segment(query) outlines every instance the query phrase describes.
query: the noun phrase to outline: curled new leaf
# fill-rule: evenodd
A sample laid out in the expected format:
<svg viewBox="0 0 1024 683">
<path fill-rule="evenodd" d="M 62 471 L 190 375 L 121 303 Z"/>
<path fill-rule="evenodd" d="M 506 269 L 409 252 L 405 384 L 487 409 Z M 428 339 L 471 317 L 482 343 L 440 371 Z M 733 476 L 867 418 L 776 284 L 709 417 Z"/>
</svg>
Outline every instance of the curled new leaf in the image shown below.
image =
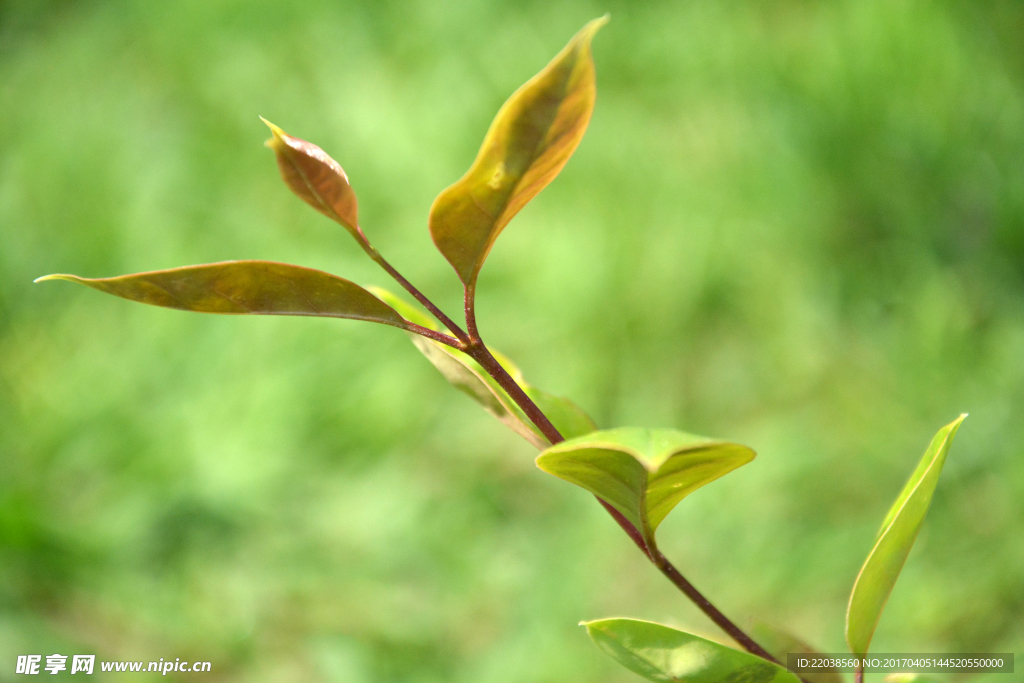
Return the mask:
<svg viewBox="0 0 1024 683">
<path fill-rule="evenodd" d="M 413 343 L 453 386 L 470 396 L 488 412 L 539 449 L 547 448 L 549 442 L 505 391 L 477 362 L 461 351 L 416 334 L 410 334 Z M 492 351 L 493 355 L 548 417 L 561 434 L 569 438 L 593 431 L 597 428 L 591 418 L 570 400 L 543 392 L 525 382 L 519 369 L 503 355 Z M 396 310 L 406 319 L 421 326 L 437 331 L 437 326 L 429 317 L 388 291 L 372 286 L 369 290 Z"/>
<path fill-rule="evenodd" d="M 612 618 L 581 623 L 597 646 L 629 670 L 657 683 L 800 683 L 796 676 L 780 666 L 761 658 L 658 623 L 626 618 Z"/>
<path fill-rule="evenodd" d="M 559 173 L 581 140 L 590 119 L 596 95 L 594 67 L 590 47 L 594 34 L 608 19 L 603 17 L 589 22 L 545 68 L 515 92 L 502 106 L 491 125 L 475 160 L 466 174 L 437 197 L 431 209 L 429 220 L 430 232 L 437 247 L 454 268 L 465 285 L 473 285 L 491 247 L 506 224 Z"/>
<path fill-rule="evenodd" d="M 43 276 L 36 281 L 60 279 L 76 282 L 104 292 L 137 302 L 189 311 L 225 314 L 259 314 L 334 317 L 373 321 L 406 329 L 407 323 L 395 310 L 361 287 L 347 280 L 321 271 L 288 264 L 264 261 L 228 261 L 106 278 L 92 279 L 62 274 Z"/>
<path fill-rule="evenodd" d="M 673 430 L 653 430 L 638 428 L 619 428 L 591 433 L 552 446 L 539 455 L 536 461 L 540 469 L 584 488 L 614 507 L 641 531 L 650 549 L 655 547 L 654 535 L 658 526 L 675 506 L 689 493 L 755 458 L 754 451 L 742 445 L 709 439 Z"/>
<path fill-rule="evenodd" d="M 851 594 L 846 617 L 846 639 L 852 652 L 859 655 L 866 654 L 883 609 L 908 556 L 926 515 L 943 466 L 953 439 L 966 413 L 938 431 L 915 470 L 888 513 L 876 537 L 875 543 L 857 577 Z"/>
<path fill-rule="evenodd" d="M 262 119 L 272 132 L 272 136 L 265 144 L 275 152 L 282 178 L 294 193 L 315 209 L 344 226 L 365 249 L 370 247 L 358 224 L 357 209 L 357 199 L 341 166 L 318 146 L 290 135 L 266 119 Z"/>
</svg>

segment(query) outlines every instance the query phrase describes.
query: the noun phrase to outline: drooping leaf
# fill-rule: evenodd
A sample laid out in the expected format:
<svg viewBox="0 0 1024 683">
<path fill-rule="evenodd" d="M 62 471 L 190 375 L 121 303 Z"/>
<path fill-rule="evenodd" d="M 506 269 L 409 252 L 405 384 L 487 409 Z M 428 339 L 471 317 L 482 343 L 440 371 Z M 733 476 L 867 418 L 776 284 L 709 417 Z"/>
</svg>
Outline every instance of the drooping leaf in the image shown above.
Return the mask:
<svg viewBox="0 0 1024 683">
<path fill-rule="evenodd" d="M 784 668 L 761 658 L 664 625 L 635 619 L 613 618 L 582 623 L 595 644 L 626 668 L 652 681 L 660 683 L 800 683 L 798 678 Z"/>
<path fill-rule="evenodd" d="M 638 428 L 619 428 L 595 432 L 560 443 L 545 450 L 536 460 L 539 468 L 588 490 L 614 507 L 642 532 L 649 546 L 653 548 L 655 530 L 671 510 L 689 493 L 755 458 L 754 451 L 742 445 L 709 439 L 673 430 L 653 430 Z"/>
<path fill-rule="evenodd" d="M 432 206 L 429 219 L 430 232 L 437 247 L 455 269 L 465 285 L 473 284 L 494 242 L 507 223 L 559 173 L 581 140 L 590 119 L 596 95 L 594 67 L 590 47 L 593 36 L 608 19 L 603 17 L 589 22 L 545 68 L 516 91 L 499 110 L 487 133 L 474 163 L 462 178 L 439 195 Z"/>
<path fill-rule="evenodd" d="M 866 654 L 883 609 L 917 536 L 929 508 L 933 493 L 953 439 L 966 414 L 964 414 L 938 431 L 915 470 L 887 515 L 876 537 L 875 543 L 857 577 L 849 601 L 846 622 L 846 639 L 852 652 L 859 655 Z"/>
<path fill-rule="evenodd" d="M 789 633 L 764 622 L 756 622 L 748 632 L 751 638 L 782 663 L 786 664 L 789 653 L 808 655 L 817 655 L 822 654 L 820 649 L 815 648 Z M 800 677 L 809 683 L 843 683 L 843 678 L 836 668 L 807 673 L 801 673 Z"/>
<path fill-rule="evenodd" d="M 476 361 L 461 351 L 422 336 L 410 333 L 411 341 L 451 384 L 471 397 L 487 411 L 539 449 L 545 448 L 550 444 L 506 392 Z M 596 426 L 585 412 L 568 399 L 554 396 L 533 387 L 525 381 L 519 368 L 502 354 L 492 351 L 493 355 L 548 417 L 559 432 L 568 438 L 595 430 Z M 377 287 L 368 287 L 371 292 L 397 311 L 408 321 L 439 332 L 439 326 L 425 314 L 388 291 Z"/>
<path fill-rule="evenodd" d="M 344 226 L 365 249 L 370 247 L 358 225 L 357 199 L 345 172 L 337 162 L 316 145 L 288 134 L 274 124 L 260 117 L 273 133 L 265 145 L 274 151 L 282 177 L 291 190 L 313 208 Z"/>
<path fill-rule="evenodd" d="M 264 261 L 230 261 L 106 278 L 93 279 L 63 274 L 43 276 L 35 281 L 60 279 L 76 282 L 107 293 L 138 302 L 175 309 L 208 313 L 286 315 L 348 318 L 378 322 L 406 329 L 406 322 L 395 310 L 361 287 L 347 280 L 321 271 L 288 264 Z"/>
<path fill-rule="evenodd" d="M 488 412 L 539 449 L 546 448 L 548 442 L 499 384 L 474 360 L 461 351 L 415 334 L 412 339 L 414 345 L 441 373 L 449 383 L 472 398 Z"/>
</svg>

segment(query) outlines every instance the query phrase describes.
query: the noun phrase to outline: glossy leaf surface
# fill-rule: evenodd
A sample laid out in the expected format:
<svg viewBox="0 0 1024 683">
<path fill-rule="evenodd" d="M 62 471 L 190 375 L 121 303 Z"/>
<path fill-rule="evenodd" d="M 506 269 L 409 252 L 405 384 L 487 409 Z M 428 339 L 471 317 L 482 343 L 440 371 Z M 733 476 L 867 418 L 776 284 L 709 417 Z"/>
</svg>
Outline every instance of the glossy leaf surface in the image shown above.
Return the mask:
<svg viewBox="0 0 1024 683">
<path fill-rule="evenodd" d="M 272 136 L 265 145 L 274 151 L 282 178 L 292 191 L 313 208 L 344 226 L 365 248 L 369 246 L 358 225 L 357 199 L 345 172 L 339 164 L 316 145 L 288 134 L 271 122 L 262 119 L 272 132 Z"/>
<path fill-rule="evenodd" d="M 621 428 L 595 432 L 552 446 L 538 456 L 537 465 L 543 470 L 586 489 L 613 506 L 641 531 L 650 546 L 654 548 L 654 534 L 659 524 L 684 497 L 698 488 L 751 461 L 755 455 L 752 450 L 742 445 L 709 439 L 673 430 L 654 430 L 638 428 Z"/>
<path fill-rule="evenodd" d="M 631 619 L 616 618 L 592 621 L 583 623 L 594 643 L 626 668 L 650 680 L 661 683 L 800 683 L 798 678 L 784 668 L 761 658 L 682 631 L 652 622 Z"/>
<path fill-rule="evenodd" d="M 593 36 L 608 19 L 604 16 L 588 23 L 544 69 L 516 91 L 499 110 L 469 171 L 457 182 L 440 193 L 432 206 L 429 219 L 430 232 L 437 247 L 455 269 L 465 285 L 473 284 L 495 240 L 509 221 L 558 174 L 578 145 L 589 122 L 596 97 L 595 74 L 590 45 Z"/>
<path fill-rule="evenodd" d="M 856 579 L 848 606 L 846 622 L 846 639 L 852 652 L 861 655 L 866 654 L 883 609 L 917 536 L 927 512 L 943 466 L 953 439 L 966 413 L 938 431 L 915 470 L 887 515 L 876 537 L 876 541 Z"/>
<path fill-rule="evenodd" d="M 182 310 L 210 313 L 313 316 L 347 318 L 372 321 L 405 328 L 405 322 L 395 310 L 361 287 L 347 280 L 321 271 L 288 264 L 264 261 L 228 261 L 106 278 L 92 279 L 62 274 L 44 276 L 36 281 L 60 279 L 76 282 L 104 292 L 137 302 Z"/>
<path fill-rule="evenodd" d="M 789 633 L 764 622 L 756 622 L 748 632 L 755 641 L 781 662 L 785 664 L 790 653 L 814 655 L 822 654 L 821 650 L 810 645 Z M 801 673 L 800 677 L 809 683 L 844 683 L 842 676 L 835 668 L 808 673 Z"/>
<path fill-rule="evenodd" d="M 539 449 L 547 448 L 549 443 L 498 383 L 474 360 L 461 351 L 422 336 L 410 333 L 410 337 L 414 344 L 451 384 L 472 398 L 488 412 Z M 519 368 L 503 355 L 492 350 L 493 355 L 548 417 L 563 436 L 575 436 L 595 430 L 596 426 L 585 412 L 568 399 L 554 396 L 533 387 L 525 381 Z M 371 287 L 371 291 L 408 320 L 429 329 L 440 331 L 438 325 L 424 313 L 384 289 Z"/>
</svg>

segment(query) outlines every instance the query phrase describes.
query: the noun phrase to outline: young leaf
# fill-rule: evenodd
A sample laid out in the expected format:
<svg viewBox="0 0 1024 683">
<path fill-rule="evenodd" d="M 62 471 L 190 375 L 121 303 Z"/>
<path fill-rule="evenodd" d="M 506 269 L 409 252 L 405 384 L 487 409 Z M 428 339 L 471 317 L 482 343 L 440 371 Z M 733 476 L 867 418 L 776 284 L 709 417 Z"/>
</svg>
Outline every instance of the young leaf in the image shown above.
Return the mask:
<svg viewBox="0 0 1024 683">
<path fill-rule="evenodd" d="M 660 683 L 800 683 L 798 678 L 784 668 L 766 660 L 661 624 L 633 619 L 613 618 L 582 623 L 595 644 L 626 668 L 650 680 Z"/>
<path fill-rule="evenodd" d="M 548 418 L 565 439 L 570 439 L 588 434 L 598 429 L 594 420 L 578 406 L 568 398 L 552 395 L 536 388 L 523 381 L 519 383 L 529 397 Z M 545 441 L 544 448 L 551 444 Z"/>
<path fill-rule="evenodd" d="M 780 662 L 786 663 L 789 653 L 813 655 L 821 655 L 821 650 L 811 646 L 791 634 L 764 622 L 756 622 L 748 632 L 750 636 Z M 843 679 L 840 673 L 834 667 L 820 671 L 800 674 L 801 678 L 808 683 L 843 683 Z"/>
<path fill-rule="evenodd" d="M 491 125 L 475 160 L 466 174 L 437 197 L 430 211 L 429 228 L 436 246 L 455 269 L 464 285 L 473 285 L 491 247 L 506 224 L 559 173 L 581 140 L 590 119 L 596 95 L 594 66 L 589 47 L 593 36 L 609 19 L 603 17 L 589 22 L 545 68 L 515 92 L 502 106 Z"/>
<path fill-rule="evenodd" d="M 938 431 L 915 470 L 887 515 L 876 537 L 875 543 L 857 577 L 849 601 L 846 620 L 846 639 L 852 652 L 859 655 L 866 654 L 883 609 L 921 527 L 952 441 L 966 414 L 964 414 Z"/>
<path fill-rule="evenodd" d="M 188 311 L 225 314 L 261 314 L 333 317 L 366 320 L 406 328 L 406 322 L 395 310 L 361 287 L 347 280 L 321 271 L 288 264 L 264 261 L 228 261 L 106 278 L 92 279 L 63 274 L 43 276 L 35 281 L 60 279 L 76 282 L 104 292 L 142 303 Z"/>
<path fill-rule="evenodd" d="M 427 338 L 409 333 L 413 343 L 451 384 L 471 397 L 487 411 L 540 450 L 550 445 L 548 441 L 495 380 L 474 360 L 461 351 Z M 503 355 L 492 351 L 493 355 L 548 417 L 564 437 L 576 436 L 596 430 L 596 425 L 581 409 L 568 399 L 554 396 L 533 387 L 525 381 L 519 368 Z M 411 322 L 436 331 L 439 327 L 428 316 L 388 291 L 377 287 L 370 287 L 369 290 Z"/>
<path fill-rule="evenodd" d="M 713 440 L 673 430 L 653 430 L 637 428 L 619 428 L 595 432 L 560 443 L 545 450 L 535 461 L 540 469 L 586 489 L 614 507 L 640 531 L 651 548 L 655 548 L 654 537 L 657 527 L 672 509 L 689 493 L 755 458 L 753 450 L 737 444 Z"/>
<path fill-rule="evenodd" d="M 424 337 L 413 335 L 412 340 L 417 349 L 437 368 L 449 383 L 476 401 L 488 412 L 539 449 L 545 448 L 549 443 L 501 387 L 477 362 L 462 352 Z"/>
<path fill-rule="evenodd" d="M 341 166 L 318 146 L 285 133 L 280 127 L 260 117 L 272 132 L 272 137 L 265 144 L 274 151 L 282 177 L 291 190 L 313 208 L 344 226 L 364 248 L 371 248 L 358 225 L 357 208 L 357 199 Z"/>
</svg>

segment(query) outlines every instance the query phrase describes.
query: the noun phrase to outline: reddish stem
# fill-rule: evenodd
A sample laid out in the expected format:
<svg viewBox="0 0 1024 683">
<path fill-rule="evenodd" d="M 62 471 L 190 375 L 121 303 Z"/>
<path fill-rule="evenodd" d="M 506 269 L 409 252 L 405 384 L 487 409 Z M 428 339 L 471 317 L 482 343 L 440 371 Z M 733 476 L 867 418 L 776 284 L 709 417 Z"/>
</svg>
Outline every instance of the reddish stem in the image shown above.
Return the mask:
<svg viewBox="0 0 1024 683">
<path fill-rule="evenodd" d="M 506 392 L 553 446 L 565 440 L 558 430 L 519 385 L 497 361 L 480 338 L 475 317 L 475 282 L 466 286 L 464 292 L 464 305 L 468 333 L 455 323 L 414 286 L 392 267 L 367 241 L 364 247 L 369 255 L 455 335 L 457 340 L 412 323 L 406 329 L 463 351 L 479 363 Z M 779 662 L 723 614 L 681 574 L 661 552 L 648 546 L 639 530 L 617 510 L 601 498 L 596 498 L 653 564 L 713 621 L 749 652 L 779 665 Z"/>
<path fill-rule="evenodd" d="M 382 257 L 367 241 L 364 248 L 369 256 L 376 262 L 433 315 L 464 344 L 469 343 L 469 335 L 457 324 L 453 321 L 428 298 L 413 285 Z"/>
<path fill-rule="evenodd" d="M 749 652 L 777 664 L 781 663 L 757 643 L 719 610 L 682 575 L 660 551 L 649 548 L 640 531 L 617 510 L 598 496 L 597 499 L 654 565 L 715 623 Z M 479 338 L 473 313 L 473 287 L 467 286 L 465 300 L 467 319 L 467 328 L 470 332 L 470 344 L 465 351 L 480 364 L 510 396 L 544 435 L 552 445 L 565 440 L 550 421 L 515 381 L 496 360 Z"/>
<path fill-rule="evenodd" d="M 460 350 L 464 348 L 461 342 L 453 337 L 422 326 L 408 321 L 402 328 L 408 331 L 447 345 Z"/>
</svg>

